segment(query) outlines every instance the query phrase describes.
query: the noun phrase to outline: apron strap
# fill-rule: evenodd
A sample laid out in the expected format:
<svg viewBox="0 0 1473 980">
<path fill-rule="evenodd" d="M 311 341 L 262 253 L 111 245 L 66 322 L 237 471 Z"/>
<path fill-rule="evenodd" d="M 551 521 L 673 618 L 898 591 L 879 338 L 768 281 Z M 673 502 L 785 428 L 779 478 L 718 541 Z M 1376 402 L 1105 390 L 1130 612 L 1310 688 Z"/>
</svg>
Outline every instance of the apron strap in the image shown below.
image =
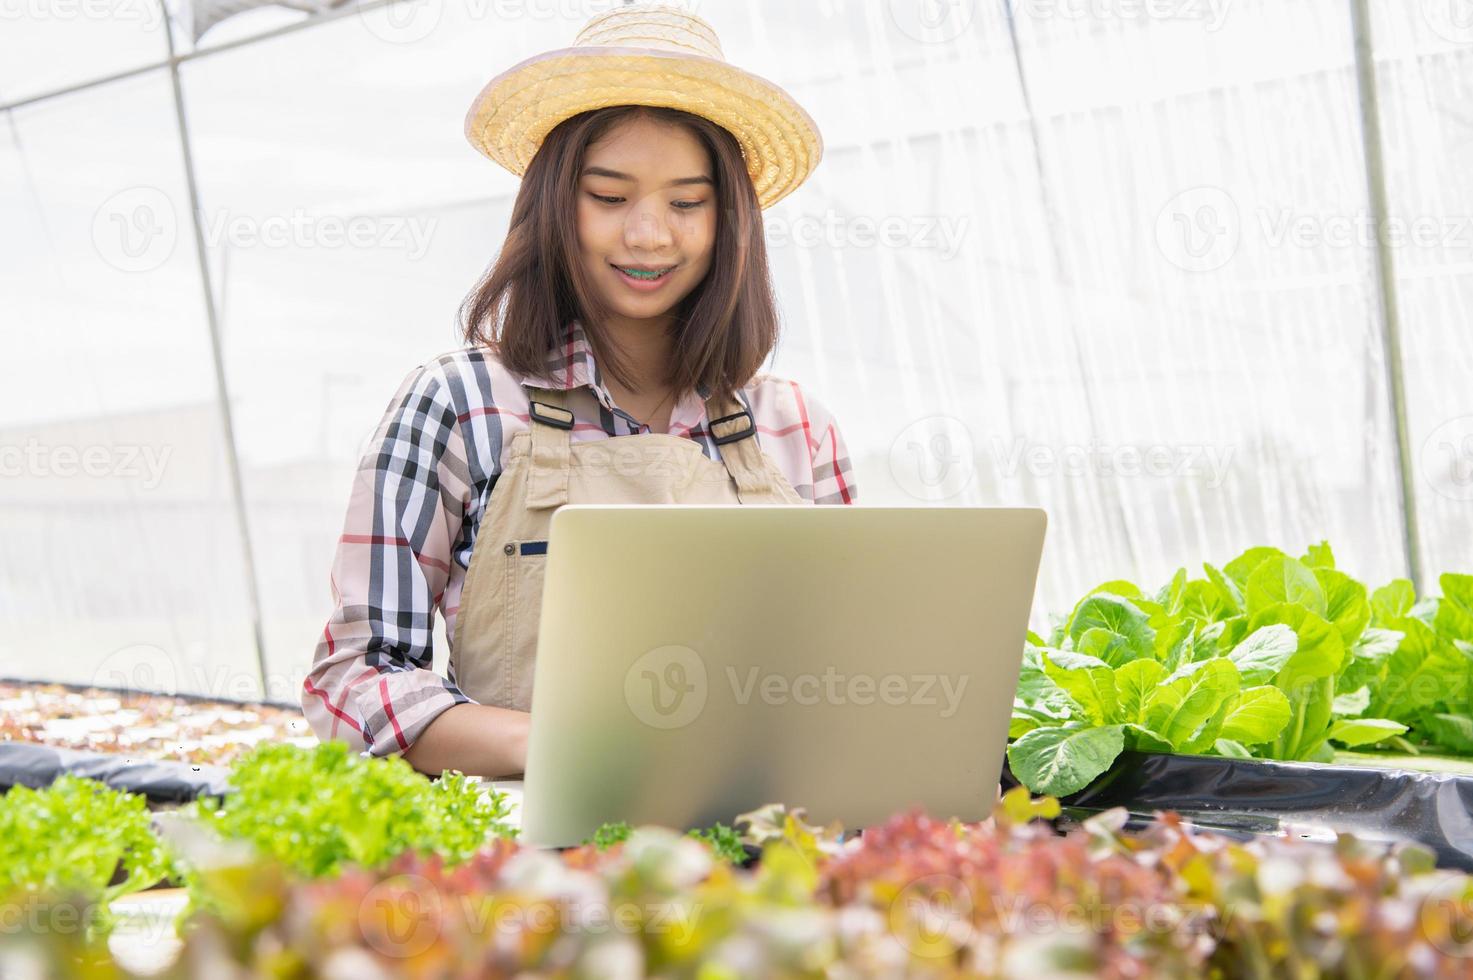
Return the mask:
<svg viewBox="0 0 1473 980">
<path fill-rule="evenodd" d="M 574 419 L 573 413 L 566 407 L 566 393 L 559 389 L 545 389 L 523 385 L 528 395 L 531 444 L 526 504 L 528 508 L 555 508 L 567 503 L 569 496 L 571 430 Z"/>
<path fill-rule="evenodd" d="M 755 418 L 736 398 L 713 396 L 706 403 L 708 425 L 719 448 L 721 459 L 737 486 L 739 501 L 743 504 L 774 504 L 783 502 L 773 486 L 763 453 L 758 443 Z"/>
</svg>

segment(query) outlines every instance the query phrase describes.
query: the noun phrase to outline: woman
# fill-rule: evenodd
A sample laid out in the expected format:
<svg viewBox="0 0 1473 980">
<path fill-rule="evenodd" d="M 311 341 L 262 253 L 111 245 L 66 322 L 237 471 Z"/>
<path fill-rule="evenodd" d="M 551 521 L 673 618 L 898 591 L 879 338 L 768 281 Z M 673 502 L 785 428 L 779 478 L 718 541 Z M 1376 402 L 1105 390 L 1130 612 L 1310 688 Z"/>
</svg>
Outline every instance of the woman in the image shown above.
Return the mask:
<svg viewBox="0 0 1473 980">
<path fill-rule="evenodd" d="M 591 18 L 571 47 L 526 60 L 488 83 L 470 110 L 465 128 L 472 145 L 523 178 L 504 248 L 463 309 L 467 345 L 410 371 L 394 397 L 358 470 L 331 577 L 335 604 L 301 694 L 305 714 L 320 738 L 343 738 L 376 755 L 401 753 L 420 771 L 500 776 L 522 772 L 525 762 L 537 620 L 551 514 L 564 503 L 853 503 L 856 492 L 843 439 L 828 409 L 794 382 L 758 372 L 778 338 L 760 212 L 798 186 L 818 162 L 822 142 L 809 116 L 783 90 L 726 63 L 710 25 L 681 9 L 641 2 Z M 448 679 L 433 672 L 431 644 L 435 608 L 444 614 L 450 643 Z"/>
</svg>

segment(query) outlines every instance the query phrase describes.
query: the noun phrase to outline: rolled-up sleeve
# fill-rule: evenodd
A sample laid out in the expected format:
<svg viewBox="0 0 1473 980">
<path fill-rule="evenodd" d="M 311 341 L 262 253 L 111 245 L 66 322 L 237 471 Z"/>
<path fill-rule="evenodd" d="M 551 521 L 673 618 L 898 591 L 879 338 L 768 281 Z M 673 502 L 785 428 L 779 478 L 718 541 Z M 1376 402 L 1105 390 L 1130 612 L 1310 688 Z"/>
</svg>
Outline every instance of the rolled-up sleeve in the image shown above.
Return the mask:
<svg viewBox="0 0 1473 980">
<path fill-rule="evenodd" d="M 320 739 L 341 739 L 376 756 L 403 753 L 441 712 L 469 698 L 432 668 L 434 618 L 449 579 L 453 548 L 462 528 L 469 489 L 465 475 L 465 447 L 450 389 L 438 365 L 432 362 L 409 373 L 390 403 L 356 472 L 329 580 L 335 606 L 319 640 L 300 696 L 305 716 Z"/>
</svg>

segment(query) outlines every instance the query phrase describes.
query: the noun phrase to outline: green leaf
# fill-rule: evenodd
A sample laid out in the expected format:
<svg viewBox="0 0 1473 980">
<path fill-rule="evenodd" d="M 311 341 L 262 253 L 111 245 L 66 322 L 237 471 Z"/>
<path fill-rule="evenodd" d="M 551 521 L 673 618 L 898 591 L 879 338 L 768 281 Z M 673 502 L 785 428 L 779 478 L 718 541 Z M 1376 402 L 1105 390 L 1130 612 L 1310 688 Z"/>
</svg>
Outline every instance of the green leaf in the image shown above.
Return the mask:
<svg viewBox="0 0 1473 980">
<path fill-rule="evenodd" d="M 1010 720 L 1007 738 L 1011 741 L 1020 737 L 1028 732 L 1050 723 L 1040 719 L 1025 706 L 1020 704 L 1015 698 L 1013 710 Z"/>
<path fill-rule="evenodd" d="M 1170 615 L 1177 616 L 1181 614 L 1188 581 L 1188 577 L 1185 567 L 1178 570 L 1169 582 L 1159 590 L 1155 597 L 1155 601 Z"/>
<path fill-rule="evenodd" d="M 1234 648 L 1228 656 L 1238 668 L 1244 684 L 1253 685 L 1269 683 L 1292 658 L 1298 647 L 1298 637 L 1290 626 L 1280 623 L 1273 623 L 1257 629 Z"/>
<path fill-rule="evenodd" d="M 1442 575 L 1439 580 L 1443 593 L 1435 618 L 1435 628 L 1438 634 L 1453 640 L 1473 641 L 1473 576 L 1448 573 Z"/>
<path fill-rule="evenodd" d="M 1126 580 L 1112 580 L 1096 586 L 1087 595 L 1109 594 L 1128 599 L 1133 602 L 1144 598 L 1144 594 L 1139 586 Z"/>
<path fill-rule="evenodd" d="M 1418 727 L 1438 745 L 1465 754 L 1473 754 L 1473 719 L 1465 716 L 1440 713 L 1426 716 Z"/>
<path fill-rule="evenodd" d="M 1169 618 L 1155 627 L 1156 635 L 1154 659 L 1165 664 L 1178 663 L 1189 656 L 1193 636 L 1198 621 L 1187 618 Z"/>
<path fill-rule="evenodd" d="M 1354 717 L 1362 715 L 1370 706 L 1370 693 L 1368 687 L 1360 687 L 1354 691 L 1337 695 L 1334 699 L 1332 710 L 1332 714 L 1337 717 Z"/>
<path fill-rule="evenodd" d="M 1217 592 L 1217 601 L 1221 607 L 1220 615 L 1212 618 L 1224 618 L 1242 613 L 1244 609 L 1243 585 L 1209 563 L 1204 563 L 1203 567 L 1208 577 L 1208 582 Z"/>
<path fill-rule="evenodd" d="M 1104 661 L 1084 654 L 1053 650 L 1044 652 L 1044 669 L 1047 676 L 1083 710 L 1085 719 L 1096 725 L 1105 725 L 1115 716 L 1117 701 L 1113 670 Z"/>
<path fill-rule="evenodd" d="M 1163 666 L 1155 661 L 1141 659 L 1126 664 L 1114 672 L 1114 683 L 1116 694 L 1116 713 L 1109 720 L 1136 724 L 1141 721 L 1144 704 L 1167 674 Z"/>
<path fill-rule="evenodd" d="M 1371 621 L 1371 609 L 1365 586 L 1339 571 L 1325 568 L 1316 568 L 1313 572 L 1326 597 L 1326 618 L 1339 630 L 1346 645 L 1353 646 Z"/>
<path fill-rule="evenodd" d="M 1213 750 L 1216 755 L 1230 758 L 1252 759 L 1253 755 L 1246 747 L 1239 743 L 1229 739 L 1218 739 L 1214 744 Z"/>
<path fill-rule="evenodd" d="M 1389 659 L 1403 639 L 1403 633 L 1377 627 L 1369 627 L 1359 637 L 1350 651 L 1348 662 L 1344 664 L 1336 682 L 1337 696 L 1361 689 L 1379 689 L 1387 675 Z"/>
<path fill-rule="evenodd" d="M 1282 550 L 1272 547 L 1255 547 L 1249 549 L 1228 563 L 1223 569 L 1227 578 L 1237 585 L 1245 595 L 1248 583 L 1253 572 L 1262 564 L 1271 559 L 1288 557 Z M 1207 565 L 1210 577 L 1213 570 Z"/>
<path fill-rule="evenodd" d="M 694 828 L 688 831 L 688 836 L 694 837 L 710 845 L 716 857 L 732 865 L 740 866 L 746 862 L 747 855 L 739 834 L 732 828 L 719 822 L 707 828 Z"/>
<path fill-rule="evenodd" d="M 1172 744 L 1157 733 L 1137 724 L 1124 724 L 1124 730 L 1128 748 L 1133 751 L 1156 753 L 1172 753 L 1177 751 Z"/>
<path fill-rule="evenodd" d="M 1217 638 L 1217 649 L 1223 651 L 1230 650 L 1243 641 L 1250 631 L 1249 626 L 1249 619 L 1245 614 L 1228 618 L 1221 623 L 1222 629 Z"/>
<path fill-rule="evenodd" d="M 1325 616 L 1327 609 L 1326 595 L 1313 570 L 1296 560 L 1285 556 L 1267 558 L 1256 567 L 1249 578 L 1246 590 L 1247 608 L 1251 615 L 1263 608 L 1283 603 L 1298 604 L 1321 616 Z"/>
<path fill-rule="evenodd" d="M 1144 726 L 1159 734 L 1177 748 L 1183 747 L 1239 687 L 1240 681 L 1236 667 L 1224 657 L 1202 662 L 1196 673 L 1163 684 L 1146 700 Z"/>
<path fill-rule="evenodd" d="M 1299 604 L 1278 604 L 1259 609 L 1250 622 L 1251 627 L 1256 630 L 1268 625 L 1283 624 L 1294 630 L 1297 638 L 1296 651 L 1280 673 L 1279 680 L 1331 677 L 1339 671 L 1345 658 L 1345 646 L 1340 634 L 1328 621 Z M 1293 697 L 1293 692 L 1280 683 L 1281 688 Z"/>
<path fill-rule="evenodd" d="M 1301 558 L 1301 562 L 1308 567 L 1334 569 L 1335 563 L 1332 550 L 1327 540 L 1308 546 L 1306 554 Z"/>
<path fill-rule="evenodd" d="M 1271 741 L 1279 735 L 1290 720 L 1291 708 L 1287 697 L 1276 687 L 1269 685 L 1244 688 L 1225 706 L 1225 719 L 1219 734 L 1224 738 L 1247 745 L 1259 744 Z"/>
<path fill-rule="evenodd" d="M 1372 692 L 1371 710 L 1375 715 L 1408 722 L 1424 708 L 1451 703 L 1461 706 L 1467 694 L 1468 670 L 1464 656 L 1446 638 L 1439 635 L 1424 621 L 1408 616 L 1396 622 L 1404 634 L 1402 641 L 1387 660 L 1384 680 Z"/>
<path fill-rule="evenodd" d="M 1330 729 L 1328 739 L 1349 747 L 1354 747 L 1376 743 L 1390 737 L 1403 734 L 1407 731 L 1407 726 L 1387 719 L 1372 719 L 1358 718 L 1338 721 Z"/>
<path fill-rule="evenodd" d="M 1032 793 L 1061 797 L 1081 790 L 1110 767 L 1123 749 L 1123 728 L 1119 725 L 1096 727 L 1073 724 L 1062 727 L 1037 729 L 1009 745 L 1007 755 L 1011 771 Z"/>
<path fill-rule="evenodd" d="M 1396 579 L 1372 593 L 1371 601 L 1373 625 L 1384 627 L 1407 616 L 1416 601 L 1413 584 L 1407 579 Z"/>
<path fill-rule="evenodd" d="M 1352 648 L 1352 654 L 1355 658 L 1376 662 L 1383 661 L 1396 651 L 1405 634 L 1396 630 L 1374 627 L 1369 627 L 1361 635 Z"/>
<path fill-rule="evenodd" d="M 1068 634 L 1077 646 L 1086 632 L 1093 629 L 1103 630 L 1120 638 L 1108 650 L 1109 656 L 1102 657 L 1111 667 L 1117 667 L 1131 660 L 1154 655 L 1155 632 L 1148 624 L 1149 617 L 1127 599 L 1110 593 L 1097 593 L 1086 598 L 1077 605 L 1069 621 Z"/>
<path fill-rule="evenodd" d="M 1416 602 L 1408 612 L 1408 617 L 1419 620 L 1429 627 L 1434 628 L 1441 601 L 1439 597 L 1427 597 Z"/>
</svg>

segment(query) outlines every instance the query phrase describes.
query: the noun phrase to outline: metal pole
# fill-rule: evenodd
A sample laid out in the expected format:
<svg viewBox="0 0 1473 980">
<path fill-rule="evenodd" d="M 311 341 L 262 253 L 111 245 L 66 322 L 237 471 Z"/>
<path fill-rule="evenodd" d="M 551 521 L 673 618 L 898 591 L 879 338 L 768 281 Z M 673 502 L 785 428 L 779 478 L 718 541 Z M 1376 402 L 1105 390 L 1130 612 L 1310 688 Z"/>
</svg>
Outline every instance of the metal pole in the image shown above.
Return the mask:
<svg viewBox="0 0 1473 980">
<path fill-rule="evenodd" d="M 196 178 L 180 80 L 179 60 L 175 56 L 169 13 L 160 0 L 169 52 L 169 68 L 190 205 L 190 212 L 211 345 L 212 360 L 217 386 L 219 410 L 230 482 L 244 559 L 246 582 L 261 690 L 262 701 L 269 699 L 266 662 L 256 570 L 244 499 L 218 320 L 215 306 Z"/>
<path fill-rule="evenodd" d="M 1394 258 L 1384 238 L 1389 216 L 1381 125 L 1368 0 L 1350 0 L 1354 37 L 1354 51 L 1369 206 L 1376 230 L 1372 246 L 1376 269 L 1376 281 L 1390 404 L 1396 437 L 1404 554 L 1408 573 L 1418 596 L 1423 595 L 1424 573 L 1421 556 L 1414 477 L 1415 465 L 1409 438 L 1394 262 Z"/>
<path fill-rule="evenodd" d="M 161 68 L 212 56 L 244 46 L 309 29 L 349 16 L 359 16 L 367 11 L 401 2 L 403 0 L 360 0 L 360 2 L 315 14 L 301 21 L 183 54 L 175 54 L 171 35 L 167 36 L 169 57 L 162 61 L 145 64 L 0 104 L 0 112 L 23 107 L 79 92 L 157 70 Z M 166 29 L 170 22 L 165 20 Z"/>
</svg>

